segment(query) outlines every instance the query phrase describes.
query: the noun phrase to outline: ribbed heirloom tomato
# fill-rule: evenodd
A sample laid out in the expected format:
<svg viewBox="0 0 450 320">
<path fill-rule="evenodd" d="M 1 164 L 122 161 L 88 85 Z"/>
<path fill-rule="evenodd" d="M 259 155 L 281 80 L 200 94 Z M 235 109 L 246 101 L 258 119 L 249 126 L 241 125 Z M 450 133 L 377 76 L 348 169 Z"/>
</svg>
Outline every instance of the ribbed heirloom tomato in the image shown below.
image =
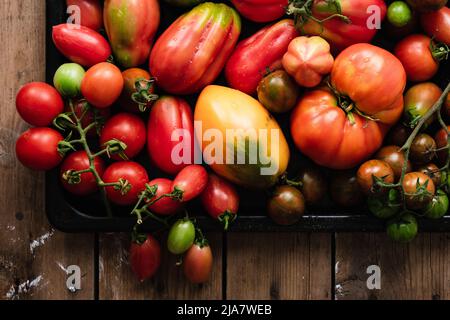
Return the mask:
<svg viewBox="0 0 450 320">
<path fill-rule="evenodd" d="M 337 57 L 332 70 L 330 84 L 333 90 L 319 89 L 306 93 L 294 110 L 291 119 L 291 132 L 296 146 L 306 155 L 320 165 L 336 169 L 346 169 L 354 167 L 366 159 L 380 147 L 387 129 L 399 119 L 403 110 L 403 93 L 406 82 L 405 72 L 399 60 L 386 50 L 369 44 L 356 44 L 346 49 Z"/>
</svg>

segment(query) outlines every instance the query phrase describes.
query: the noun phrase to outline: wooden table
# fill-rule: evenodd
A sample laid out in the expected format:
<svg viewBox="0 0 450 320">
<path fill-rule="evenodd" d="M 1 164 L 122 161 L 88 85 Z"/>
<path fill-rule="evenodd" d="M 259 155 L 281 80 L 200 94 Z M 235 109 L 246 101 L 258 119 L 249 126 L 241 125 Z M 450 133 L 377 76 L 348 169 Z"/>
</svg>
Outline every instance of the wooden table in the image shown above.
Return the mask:
<svg viewBox="0 0 450 320">
<path fill-rule="evenodd" d="M 25 169 L 15 160 L 14 147 L 16 137 L 28 127 L 15 112 L 15 95 L 20 86 L 30 81 L 45 80 L 45 0 L 1 0 L 0 11 L 2 52 L 0 56 L 1 83 L 0 138 L 0 299 L 16 298 L 28 299 L 286 299 L 450 299 L 450 234 L 422 234 L 409 245 L 394 244 L 383 234 L 331 234 L 253 233 L 209 234 L 215 257 L 214 273 L 211 281 L 205 286 L 194 286 L 186 283 L 172 256 L 164 255 L 162 268 L 154 280 L 141 284 L 134 279 L 127 262 L 127 235 L 85 234 L 69 235 L 54 230 L 49 226 L 44 212 L 43 175 Z M 66 286 L 66 268 L 70 265 L 79 265 L 82 275 L 81 290 L 72 293 Z M 378 265 L 381 269 L 381 290 L 369 290 L 365 284 L 369 275 L 365 272 L 370 265 Z"/>
</svg>

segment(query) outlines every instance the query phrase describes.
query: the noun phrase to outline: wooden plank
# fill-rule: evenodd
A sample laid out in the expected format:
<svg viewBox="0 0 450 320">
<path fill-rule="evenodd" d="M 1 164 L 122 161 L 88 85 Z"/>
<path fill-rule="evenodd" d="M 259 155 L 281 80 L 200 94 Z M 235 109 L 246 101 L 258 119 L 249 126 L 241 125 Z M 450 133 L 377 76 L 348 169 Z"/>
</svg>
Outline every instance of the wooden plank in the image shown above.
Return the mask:
<svg viewBox="0 0 450 320">
<path fill-rule="evenodd" d="M 392 242 L 385 234 L 359 233 L 355 234 L 338 234 L 336 238 L 336 299 L 450 299 L 450 236 L 446 234 L 433 234 L 425 233 L 421 234 L 412 242 L 406 245 Z M 379 265 L 381 273 L 381 289 L 369 290 L 366 283 L 369 276 L 366 271 L 369 265 Z"/>
<path fill-rule="evenodd" d="M 211 279 L 207 284 L 201 285 L 192 285 L 185 279 L 181 268 L 176 266 L 177 257 L 169 254 L 165 246 L 165 237 L 159 237 L 162 250 L 162 260 L 160 269 L 153 279 L 148 280 L 143 283 L 139 282 L 131 271 L 128 261 L 129 234 L 101 235 L 100 241 L 99 272 L 99 298 L 107 300 L 136 299 L 222 299 L 222 233 L 206 234 L 213 251 L 214 260 L 213 273 Z"/>
<path fill-rule="evenodd" d="M 74 299 L 78 298 L 89 299 L 94 296 L 93 281 L 93 235 L 65 235 L 54 230 L 49 226 L 44 211 L 44 182 L 43 175 L 23 168 L 15 159 L 14 147 L 16 139 L 20 133 L 26 130 L 27 126 L 16 113 L 14 101 L 16 93 L 20 86 L 30 81 L 40 81 L 45 79 L 45 1 L 25 0 L 21 1 L 11 0 L 2 0 L 0 4 L 0 37 L 2 41 L 2 53 L 0 57 L 0 96 L 2 97 L 0 109 L 0 202 L 1 206 L 0 223 L 0 299 Z M 67 273 L 63 270 L 70 265 L 78 265 L 82 271 L 81 290 L 74 293 L 69 292 L 66 285 Z"/>
<path fill-rule="evenodd" d="M 259 233 L 237 233 L 228 235 L 227 256 L 226 293 L 227 299 L 331 299 L 331 234 Z"/>
</svg>

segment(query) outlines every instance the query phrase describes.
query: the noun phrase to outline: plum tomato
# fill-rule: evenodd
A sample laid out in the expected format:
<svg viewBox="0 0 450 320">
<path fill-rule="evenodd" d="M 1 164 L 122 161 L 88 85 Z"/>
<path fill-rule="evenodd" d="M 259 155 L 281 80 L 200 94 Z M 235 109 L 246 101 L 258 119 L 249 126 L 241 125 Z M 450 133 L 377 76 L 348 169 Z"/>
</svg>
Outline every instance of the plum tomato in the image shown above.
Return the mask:
<svg viewBox="0 0 450 320">
<path fill-rule="evenodd" d="M 192 221 L 186 217 L 175 222 L 171 228 L 168 235 L 167 244 L 168 249 L 172 254 L 179 255 L 185 253 L 193 245 L 195 238 L 195 227 Z"/>
<path fill-rule="evenodd" d="M 203 166 L 199 165 L 188 165 L 179 172 L 175 178 L 172 185 L 172 189 L 180 192 L 181 201 L 186 202 L 191 200 L 199 196 L 203 192 L 206 187 L 208 183 L 208 174 L 206 170 Z"/>
<path fill-rule="evenodd" d="M 158 269 L 160 265 L 161 261 L 161 250 L 159 242 L 152 236 L 150 234 L 146 235 L 139 235 L 134 237 L 137 239 L 133 239 L 129 251 L 129 259 L 131 268 L 133 272 L 138 278 L 141 282 L 154 276 Z"/>
<path fill-rule="evenodd" d="M 156 214 L 163 215 L 172 215 L 177 213 L 181 211 L 184 207 L 182 202 L 176 200 L 169 197 L 164 197 L 157 201 L 153 204 L 147 207 L 150 211 Z M 168 179 L 162 178 L 158 178 L 153 180 L 148 183 L 149 186 L 157 186 L 157 190 L 155 196 L 148 201 L 154 200 L 164 195 L 172 193 L 172 181 Z"/>
<path fill-rule="evenodd" d="M 212 252 L 210 246 L 206 243 L 194 243 L 188 250 L 185 254 L 183 260 L 183 270 L 186 277 L 191 283 L 195 284 L 199 284 L 207 282 L 211 276 L 213 264 L 213 257 Z"/>
</svg>

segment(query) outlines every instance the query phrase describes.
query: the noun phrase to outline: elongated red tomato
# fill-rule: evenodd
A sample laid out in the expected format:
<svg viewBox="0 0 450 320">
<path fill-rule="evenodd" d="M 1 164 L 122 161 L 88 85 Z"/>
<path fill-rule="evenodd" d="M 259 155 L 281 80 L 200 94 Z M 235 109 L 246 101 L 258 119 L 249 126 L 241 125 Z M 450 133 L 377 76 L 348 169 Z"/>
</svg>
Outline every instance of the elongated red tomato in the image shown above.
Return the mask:
<svg viewBox="0 0 450 320">
<path fill-rule="evenodd" d="M 288 5 L 288 0 L 232 0 L 233 5 L 234 5 L 241 15 L 250 20 L 256 22 L 268 22 L 276 20 L 282 17 L 285 13 L 286 8 Z"/>
<path fill-rule="evenodd" d="M 175 175 L 186 166 L 194 162 L 194 130 L 192 110 L 185 100 L 176 97 L 162 96 L 153 106 L 150 113 L 147 129 L 147 151 L 152 162 L 161 170 L 168 174 Z"/>
<path fill-rule="evenodd" d="M 76 26 L 72 24 L 59 24 L 61 25 L 54 26 L 52 35 L 53 41 L 58 50 L 68 59 L 86 67 L 90 67 L 94 65 L 107 60 L 111 54 L 111 48 L 106 39 L 97 32 L 89 28 L 82 26 Z"/>
<path fill-rule="evenodd" d="M 203 166 L 199 165 L 189 165 L 181 170 L 177 175 L 174 180 L 172 184 L 172 190 L 176 190 L 181 192 L 181 200 L 185 202 L 189 201 L 199 196 L 205 189 L 208 183 L 208 174 L 206 170 Z"/>
<path fill-rule="evenodd" d="M 306 155 L 320 165 L 336 169 L 346 169 L 354 167 L 366 159 L 380 147 L 387 129 L 397 121 L 403 112 L 403 93 L 406 83 L 406 75 L 400 61 L 387 51 L 369 44 L 357 44 L 346 49 L 337 57 L 331 73 L 331 83 L 336 93 L 323 89 L 314 90 L 305 94 L 292 114 L 291 123 L 291 132 L 296 146 Z M 335 95 L 340 95 L 340 99 Z"/>
<path fill-rule="evenodd" d="M 172 215 L 181 211 L 184 207 L 183 203 L 177 200 L 173 199 L 169 197 L 165 197 L 157 201 L 153 204 L 148 207 L 150 211 L 156 214 L 163 215 Z M 166 194 L 170 194 L 173 191 L 172 188 L 173 181 L 163 178 L 158 178 L 153 180 L 148 183 L 149 186 L 157 186 L 157 190 L 156 194 L 150 201 L 154 200 Z"/>
<path fill-rule="evenodd" d="M 186 253 L 183 260 L 183 270 L 185 275 L 190 282 L 196 284 L 204 283 L 208 281 L 211 275 L 212 271 L 213 261 L 213 257 L 211 249 L 208 244 L 199 244 L 195 243 Z"/>
<path fill-rule="evenodd" d="M 446 45 L 450 45 L 450 7 L 444 7 L 440 9 L 440 10 L 422 14 L 420 18 L 421 24 L 423 28 L 429 36 L 433 37 L 437 41 L 445 43 Z"/>
<path fill-rule="evenodd" d="M 257 86 L 268 70 L 273 71 L 281 68 L 281 59 L 286 52 L 289 44 L 298 34 L 295 29 L 293 20 L 286 19 L 262 29 L 252 36 L 241 41 L 237 46 L 227 63 L 225 69 L 226 78 L 230 86 L 243 92 L 249 94 L 255 93 Z"/>
<path fill-rule="evenodd" d="M 102 8 L 100 0 L 65 0 L 68 7 L 72 6 L 76 6 L 79 8 L 80 18 L 80 23 L 81 25 L 97 31 L 103 26 L 103 17 Z"/>
<path fill-rule="evenodd" d="M 137 243 L 133 241 L 130 247 L 130 251 L 129 255 L 130 263 L 132 270 L 141 282 L 152 277 L 157 271 L 160 265 L 161 259 L 161 251 L 159 242 L 152 236 L 148 234 L 143 242 L 144 243 Z"/>
<path fill-rule="evenodd" d="M 239 15 L 231 8 L 224 4 L 207 2 L 196 7 L 176 20 L 159 38 L 155 44 L 150 56 L 150 72 L 155 78 L 157 84 L 167 92 L 175 94 L 184 94 L 195 93 L 214 81 L 222 70 L 239 37 L 241 26 Z"/>
</svg>

